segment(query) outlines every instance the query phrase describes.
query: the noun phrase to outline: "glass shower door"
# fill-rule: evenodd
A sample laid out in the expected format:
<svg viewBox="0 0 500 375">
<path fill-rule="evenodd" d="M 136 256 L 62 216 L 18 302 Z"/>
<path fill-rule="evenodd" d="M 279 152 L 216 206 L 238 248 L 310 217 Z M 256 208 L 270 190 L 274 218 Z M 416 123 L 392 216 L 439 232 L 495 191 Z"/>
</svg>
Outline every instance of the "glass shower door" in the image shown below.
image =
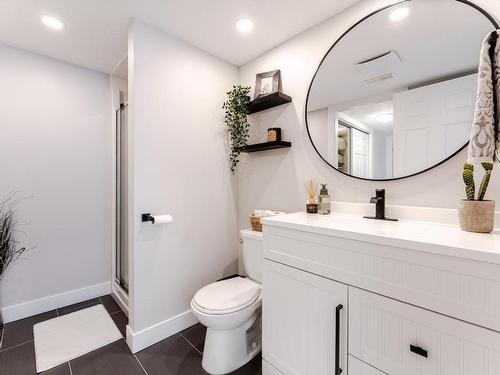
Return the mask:
<svg viewBox="0 0 500 375">
<path fill-rule="evenodd" d="M 128 285 L 129 281 L 128 272 L 128 263 L 129 259 L 128 244 L 128 182 L 128 120 L 128 105 L 121 105 L 116 112 L 116 241 L 116 248 L 115 252 L 116 256 L 115 263 L 116 267 L 115 271 L 116 281 L 124 291 L 128 293 Z"/>
</svg>

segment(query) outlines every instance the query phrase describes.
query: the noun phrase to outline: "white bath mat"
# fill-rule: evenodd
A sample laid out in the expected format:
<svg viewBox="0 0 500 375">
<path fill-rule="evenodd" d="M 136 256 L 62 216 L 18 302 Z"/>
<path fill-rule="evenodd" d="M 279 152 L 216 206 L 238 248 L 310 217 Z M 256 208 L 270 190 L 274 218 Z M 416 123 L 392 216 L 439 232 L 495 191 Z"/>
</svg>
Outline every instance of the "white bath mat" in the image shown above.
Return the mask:
<svg viewBox="0 0 500 375">
<path fill-rule="evenodd" d="M 35 352 L 37 373 L 47 370 L 118 340 L 123 337 L 110 316 L 103 306 L 100 304 L 95 306 L 39 323 L 33 326 Z"/>
</svg>

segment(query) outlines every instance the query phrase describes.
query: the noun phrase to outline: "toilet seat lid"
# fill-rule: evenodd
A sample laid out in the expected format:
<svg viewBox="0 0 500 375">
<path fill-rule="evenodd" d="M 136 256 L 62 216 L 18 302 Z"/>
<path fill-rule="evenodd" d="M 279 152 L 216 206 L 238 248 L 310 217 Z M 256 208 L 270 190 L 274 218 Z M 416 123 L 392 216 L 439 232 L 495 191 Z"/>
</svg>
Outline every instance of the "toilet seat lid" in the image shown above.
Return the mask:
<svg viewBox="0 0 500 375">
<path fill-rule="evenodd" d="M 194 303 L 205 310 L 219 314 L 233 312 L 241 309 L 253 303 L 258 297 L 260 293 L 261 285 L 249 279 L 241 277 L 232 278 L 216 282 L 208 285 L 200 289 L 193 298 Z"/>
</svg>

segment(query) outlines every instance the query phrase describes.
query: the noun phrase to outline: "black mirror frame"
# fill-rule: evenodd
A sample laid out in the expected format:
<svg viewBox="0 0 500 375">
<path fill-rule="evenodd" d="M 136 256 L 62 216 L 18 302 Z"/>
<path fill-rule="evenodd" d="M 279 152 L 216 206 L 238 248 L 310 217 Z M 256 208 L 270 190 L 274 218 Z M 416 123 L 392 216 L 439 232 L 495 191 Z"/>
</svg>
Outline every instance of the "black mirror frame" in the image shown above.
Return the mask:
<svg viewBox="0 0 500 375">
<path fill-rule="evenodd" d="M 381 8 L 369 14 L 358 21 L 342 34 L 332 46 L 328 50 L 320 62 L 313 76 L 307 92 L 305 107 L 305 121 L 308 137 L 315 151 L 324 162 L 336 171 L 342 174 L 359 180 L 377 182 L 397 181 L 419 175 L 429 171 L 445 163 L 454 157 L 467 147 L 469 142 L 466 142 L 462 147 L 452 154 L 438 163 L 428 168 L 416 173 L 405 176 L 387 179 L 372 179 L 354 176 L 339 170 L 327 161 L 321 154 L 314 143 L 309 129 L 308 118 L 308 102 L 313 83 L 323 63 L 328 55 L 339 42 L 345 36 L 353 29 L 370 17 L 392 7 L 398 6 L 403 3 L 410 2 L 416 0 L 402 0 Z M 494 17 L 484 9 L 468 0 L 456 0 L 454 1 L 468 5 L 481 13 L 490 21 L 495 29 L 500 29 L 500 26 Z"/>
</svg>

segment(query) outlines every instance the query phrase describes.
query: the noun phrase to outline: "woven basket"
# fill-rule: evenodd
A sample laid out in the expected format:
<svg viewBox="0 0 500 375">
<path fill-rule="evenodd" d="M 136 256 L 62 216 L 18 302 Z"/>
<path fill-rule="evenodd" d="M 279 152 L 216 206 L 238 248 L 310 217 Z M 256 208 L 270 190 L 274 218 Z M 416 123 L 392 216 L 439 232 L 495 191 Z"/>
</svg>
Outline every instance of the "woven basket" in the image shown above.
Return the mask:
<svg viewBox="0 0 500 375">
<path fill-rule="evenodd" d="M 253 214 L 249 216 L 249 217 L 252 229 L 252 230 L 260 232 L 262 232 L 262 225 L 260 221 L 261 218 L 260 217 Z"/>
</svg>

